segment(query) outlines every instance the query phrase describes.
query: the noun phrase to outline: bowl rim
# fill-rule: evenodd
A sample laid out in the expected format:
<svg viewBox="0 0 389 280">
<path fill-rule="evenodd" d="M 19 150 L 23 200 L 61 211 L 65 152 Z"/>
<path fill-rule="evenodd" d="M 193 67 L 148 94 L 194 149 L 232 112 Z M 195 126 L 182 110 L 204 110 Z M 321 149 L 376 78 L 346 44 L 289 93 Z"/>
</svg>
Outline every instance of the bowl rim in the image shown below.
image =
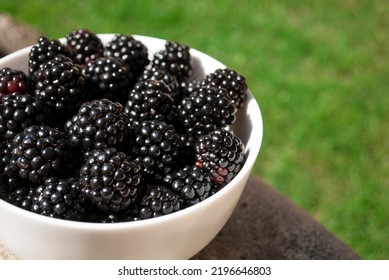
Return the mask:
<svg viewBox="0 0 389 280">
<path fill-rule="evenodd" d="M 249 88 L 247 90 L 247 98 L 245 106 L 249 106 L 256 118 L 255 122 L 256 124 L 249 135 L 249 138 L 255 138 L 255 145 L 250 146 L 245 162 L 238 174 L 225 186 L 220 190 L 211 196 L 197 204 L 167 215 L 143 220 L 113 223 L 97 223 L 81 221 L 73 221 L 49 217 L 26 210 L 13 205 L 5 200 L 0 199 L 0 208 L 3 208 L 16 214 L 43 224 L 49 224 L 52 226 L 59 226 L 65 228 L 71 228 L 81 230 L 108 231 L 113 231 L 134 228 L 153 226 L 157 224 L 175 220 L 180 217 L 190 216 L 192 212 L 196 212 L 200 208 L 206 208 L 208 204 L 211 204 L 225 193 L 230 191 L 236 183 L 242 179 L 245 175 L 250 172 L 256 160 L 262 145 L 263 135 L 263 119 L 259 105 Z M 25 55 L 30 50 L 33 44 L 7 55 L 0 59 L 2 64 L 6 64 L 21 55 Z M 191 55 L 201 58 L 205 58 L 214 62 L 220 68 L 228 67 L 216 59 L 201 51 L 190 47 Z M 141 41 L 153 41 L 162 43 L 167 40 L 159 38 L 142 35 L 132 34 L 134 38 Z M 102 33 L 97 35 L 104 41 L 106 41 L 117 33 Z M 244 147 L 247 149 L 247 142 Z M 64 38 L 59 38 L 60 42 Z"/>
</svg>

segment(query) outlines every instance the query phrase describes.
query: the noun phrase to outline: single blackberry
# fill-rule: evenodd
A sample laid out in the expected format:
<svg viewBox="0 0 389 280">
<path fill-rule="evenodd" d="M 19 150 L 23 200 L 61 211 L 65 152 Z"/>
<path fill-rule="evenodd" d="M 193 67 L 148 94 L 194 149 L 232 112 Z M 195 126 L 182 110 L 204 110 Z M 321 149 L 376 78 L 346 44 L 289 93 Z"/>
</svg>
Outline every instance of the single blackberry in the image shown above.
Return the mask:
<svg viewBox="0 0 389 280">
<path fill-rule="evenodd" d="M 25 94 L 29 93 L 29 80 L 26 74 L 22 71 L 21 71 L 7 67 L 0 70 L 0 105 L 4 97 L 8 95 L 14 95 Z"/>
<path fill-rule="evenodd" d="M 145 68 L 149 63 L 148 54 L 148 50 L 146 46 L 141 42 L 137 40 L 132 36 L 127 35 L 123 34 L 119 34 L 114 36 L 110 42 L 105 46 L 105 50 L 104 55 L 109 57 L 113 57 L 121 59 L 128 67 L 134 78 L 139 76 Z"/>
<path fill-rule="evenodd" d="M 123 61 L 117 58 L 111 57 L 100 57 L 95 60 L 89 61 L 85 66 L 82 71 L 85 76 L 87 84 L 93 96 L 93 99 L 97 99 L 106 98 L 112 101 L 124 104 L 133 85 L 134 81 L 132 74 L 129 69 Z"/>
<path fill-rule="evenodd" d="M 226 68 L 224 69 L 218 69 L 211 73 L 206 76 L 204 80 L 201 81 L 201 85 L 206 86 L 210 86 L 220 88 L 224 88 L 227 92 L 227 96 L 231 99 L 233 104 L 239 109 L 243 106 L 247 97 L 247 89 L 248 89 L 245 77 L 241 75 L 234 70 Z"/>
<path fill-rule="evenodd" d="M 220 88 L 218 89 L 201 87 L 194 91 L 187 97 L 183 99 L 179 107 L 180 118 L 183 126 L 185 127 L 187 133 L 196 137 L 206 134 L 218 128 L 222 128 L 233 123 L 236 118 L 236 107 L 232 104 L 230 99 L 226 97 L 225 90 Z"/>
<path fill-rule="evenodd" d="M 152 67 L 168 70 L 172 75 L 174 75 L 179 82 L 186 81 L 192 74 L 191 56 L 190 51 L 190 47 L 184 44 L 172 41 L 166 41 L 164 49 L 154 54 L 151 64 Z"/>
<path fill-rule="evenodd" d="M 218 129 L 208 134 L 200 136 L 195 146 L 196 156 L 196 164 L 202 167 L 210 176 L 213 183 L 220 186 L 224 186 L 232 180 L 240 170 L 244 163 L 245 159 L 244 144 L 240 139 L 227 130 L 222 129 Z"/>
<path fill-rule="evenodd" d="M 127 132 L 128 117 L 124 112 L 123 107 L 120 103 L 114 102 L 107 99 L 101 99 L 83 103 L 77 114 L 67 121 L 64 128 L 68 135 L 70 143 L 73 147 L 80 147 L 85 151 L 113 146 L 121 142 L 124 138 Z"/>
<path fill-rule="evenodd" d="M 39 69 L 40 65 L 47 62 L 53 58 L 58 55 L 62 55 L 68 57 L 72 59 L 74 54 L 72 50 L 64 45 L 58 40 L 51 40 L 44 36 L 38 38 L 38 43 L 32 47 L 29 53 L 29 63 L 28 61 L 29 70 L 28 70 L 31 77 Z"/>
<path fill-rule="evenodd" d="M 60 128 L 64 122 L 76 113 L 78 109 L 87 98 L 87 94 L 85 78 L 79 65 L 73 63 L 71 59 L 61 55 L 59 55 L 51 60 L 41 65 L 39 69 L 35 73 L 32 79 L 35 84 L 35 97 L 42 102 L 52 108 L 55 113 L 56 122 L 60 124 Z"/>
<path fill-rule="evenodd" d="M 162 81 L 152 80 L 147 80 L 143 82 L 138 82 L 128 96 L 128 100 L 125 106 L 125 112 L 128 116 L 130 125 L 134 126 L 145 120 L 155 120 L 164 121 L 168 123 L 173 124 L 177 122 L 178 116 L 177 107 L 170 95 L 170 90 Z"/>
<path fill-rule="evenodd" d="M 80 168 L 80 183 L 83 187 L 84 192 L 102 211 L 112 211 L 116 212 L 127 208 L 134 202 L 137 197 L 139 189 L 141 185 L 142 177 L 142 172 L 141 165 L 138 161 L 130 159 L 127 155 L 122 152 L 118 151 L 114 148 L 109 148 L 92 151 L 87 159 L 85 164 Z"/>
<path fill-rule="evenodd" d="M 212 186 L 211 181 L 209 176 L 201 167 L 194 165 L 189 165 L 174 171 L 166 175 L 163 180 L 166 185 L 177 195 L 182 206 L 188 207 L 198 203 L 202 201 L 208 197 Z"/>
<path fill-rule="evenodd" d="M 144 70 L 138 78 L 138 82 L 144 82 L 148 80 L 152 80 L 159 81 L 163 82 L 169 89 L 169 95 L 172 97 L 176 104 L 180 103 L 181 98 L 181 94 L 179 90 L 179 85 L 175 77 L 170 72 L 165 69 L 155 68 L 149 68 Z"/>
<path fill-rule="evenodd" d="M 4 169 L 4 174 L 11 178 L 17 175 L 22 179 L 31 181 L 35 183 L 39 183 L 49 177 L 64 174 L 68 168 L 67 163 L 69 160 L 70 155 L 68 143 L 65 134 L 54 128 L 49 127 L 45 125 L 34 125 L 25 129 L 20 133 L 16 135 L 12 142 L 10 142 L 10 154 L 4 156 L 9 157 L 9 162 Z"/>
<path fill-rule="evenodd" d="M 97 58 L 103 56 L 104 52 L 104 47 L 99 37 L 94 33 L 86 29 L 78 29 L 72 31 L 65 36 L 65 41 L 66 39 L 65 45 L 71 49 L 74 53 L 74 59 L 73 57 L 74 62 L 78 64 L 83 65 L 89 61 Z"/>
<path fill-rule="evenodd" d="M 43 184 L 39 185 L 36 189 L 32 197 L 31 210 L 33 212 L 47 216 L 61 219 L 81 221 L 83 217 L 85 196 L 84 198 L 79 182 L 77 178 L 64 178 L 50 177 L 45 180 Z"/>
<path fill-rule="evenodd" d="M 177 197 L 170 189 L 166 187 L 161 185 L 150 184 L 146 186 L 146 190 L 137 205 L 136 211 L 138 215 L 137 215 L 141 220 L 163 216 L 177 211 L 181 209 L 179 201 Z M 136 220 L 136 216 L 131 219 Z"/>
<path fill-rule="evenodd" d="M 157 176 L 169 173 L 177 158 L 179 149 L 179 136 L 173 126 L 162 121 L 154 120 L 147 120 L 142 122 L 138 126 L 133 127 L 132 134 L 134 141 L 130 148 L 131 150 L 131 154 L 135 156 L 142 164 L 144 168 L 144 172 L 147 174 Z"/>
<path fill-rule="evenodd" d="M 32 125 L 39 124 L 43 124 L 48 113 L 46 112 L 48 111 L 42 103 L 33 96 L 28 94 L 22 95 L 8 95 L 3 98 L 3 104 L 0 105 L 0 141 L 9 141 L 13 139 L 16 135 L 16 134 L 21 132 L 26 128 Z"/>
</svg>

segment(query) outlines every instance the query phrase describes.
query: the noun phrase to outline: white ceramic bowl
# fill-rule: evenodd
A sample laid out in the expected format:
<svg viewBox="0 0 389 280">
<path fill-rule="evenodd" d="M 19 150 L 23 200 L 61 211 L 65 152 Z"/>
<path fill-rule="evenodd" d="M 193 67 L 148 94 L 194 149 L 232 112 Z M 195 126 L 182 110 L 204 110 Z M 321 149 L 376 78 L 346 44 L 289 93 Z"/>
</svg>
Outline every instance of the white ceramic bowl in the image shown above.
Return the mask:
<svg viewBox="0 0 389 280">
<path fill-rule="evenodd" d="M 259 106 L 249 90 L 246 105 L 238 111 L 237 120 L 231 127 L 234 132 L 244 142 L 248 156 L 243 168 L 231 182 L 217 193 L 199 204 L 166 216 L 141 221 L 111 224 L 99 224 L 69 221 L 51 218 L 18 208 L 0 199 L 0 243 L 4 244 L 21 259 L 189 259 L 202 249 L 213 239 L 226 223 L 235 208 L 247 181 L 261 146 L 263 131 L 263 125 Z M 209 56 L 192 48 L 191 53 L 194 64 L 194 75 L 198 78 L 219 68 L 226 68 L 223 64 Z M 0 59 L 0 68 L 9 67 L 20 70 L 27 71 L 27 66 L 29 47 Z M 133 36 L 146 45 L 150 55 L 164 48 L 165 40 L 142 36 Z M 100 37 L 105 44 L 112 38 L 112 34 L 101 34 Z"/>
</svg>

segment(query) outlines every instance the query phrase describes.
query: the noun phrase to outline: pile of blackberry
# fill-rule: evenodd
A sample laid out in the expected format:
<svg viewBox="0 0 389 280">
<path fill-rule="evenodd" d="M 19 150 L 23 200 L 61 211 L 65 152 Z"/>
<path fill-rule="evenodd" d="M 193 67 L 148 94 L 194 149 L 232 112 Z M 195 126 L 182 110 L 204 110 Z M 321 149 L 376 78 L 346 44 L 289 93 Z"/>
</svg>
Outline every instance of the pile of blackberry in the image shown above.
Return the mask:
<svg viewBox="0 0 389 280">
<path fill-rule="evenodd" d="M 246 103 L 247 85 L 244 77 L 232 69 L 218 69 L 200 79 L 193 79 L 193 62 L 189 45 L 167 40 L 163 49 L 151 54 L 144 44 L 131 35 L 117 34 L 104 45 L 99 36 L 87 29 L 77 29 L 66 34 L 63 40 L 55 40 L 42 36 L 30 50 L 27 73 L 15 69 L 7 68 L 0 69 L 0 199 L 34 213 L 60 219 L 101 223 L 111 223 L 143 220 L 170 214 L 192 206 L 208 198 L 229 183 L 241 169 L 246 159 L 245 147 L 241 140 L 227 128 L 235 122 L 237 113 Z"/>
</svg>

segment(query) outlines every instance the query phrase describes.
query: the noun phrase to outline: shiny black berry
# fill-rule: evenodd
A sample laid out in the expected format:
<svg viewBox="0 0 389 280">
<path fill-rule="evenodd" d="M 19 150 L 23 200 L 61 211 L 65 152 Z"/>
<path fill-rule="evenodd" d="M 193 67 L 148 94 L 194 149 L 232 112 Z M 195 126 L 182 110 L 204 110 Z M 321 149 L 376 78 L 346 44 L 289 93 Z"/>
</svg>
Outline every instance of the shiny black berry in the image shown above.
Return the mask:
<svg viewBox="0 0 389 280">
<path fill-rule="evenodd" d="M 85 78 L 93 99 L 97 99 L 106 98 L 112 101 L 124 104 L 133 85 L 134 81 L 133 76 L 128 67 L 123 61 L 118 58 L 112 57 L 102 57 L 89 61 L 85 66 L 82 71 L 85 76 Z"/>
<path fill-rule="evenodd" d="M 137 197 L 142 180 L 142 173 L 141 164 L 137 161 L 132 159 L 122 152 L 118 151 L 114 148 L 108 148 L 106 149 L 96 150 L 91 152 L 85 163 L 80 170 L 80 183 L 86 196 L 103 211 L 112 211 L 116 212 L 127 208 L 134 203 Z"/>
<path fill-rule="evenodd" d="M 219 89 L 213 88 L 200 87 L 192 92 L 189 96 L 183 99 L 179 107 L 180 119 L 188 134 L 198 137 L 208 133 L 216 129 L 225 127 L 231 124 L 235 121 L 237 108 L 232 103 L 230 99 L 226 97 L 225 90 L 220 88 Z"/>
<path fill-rule="evenodd" d="M 39 69 L 40 65 L 45 63 L 52 59 L 58 55 L 62 55 L 68 57 L 72 59 L 74 54 L 72 50 L 64 45 L 58 40 L 52 40 L 44 36 L 42 36 L 38 39 L 38 43 L 31 48 L 29 55 L 29 63 L 28 61 L 29 69 L 29 73 L 31 77 Z"/>
<path fill-rule="evenodd" d="M 68 134 L 70 144 L 74 147 L 79 147 L 86 151 L 113 146 L 120 143 L 124 138 L 127 132 L 128 118 L 124 112 L 123 107 L 120 103 L 114 102 L 107 99 L 101 99 L 83 103 L 77 114 L 65 123 L 65 130 Z"/>
<path fill-rule="evenodd" d="M 239 138 L 228 131 L 223 129 L 218 129 L 208 134 L 201 136 L 198 140 L 195 146 L 196 158 L 196 164 L 202 167 L 209 175 L 213 183 L 220 186 L 224 186 L 232 180 L 241 169 L 245 161 L 245 147 L 243 143 Z"/>
<path fill-rule="evenodd" d="M 153 120 L 142 121 L 139 125 L 133 127 L 132 134 L 134 141 L 131 146 L 131 154 L 135 156 L 142 164 L 146 174 L 153 175 L 165 174 L 169 172 L 177 159 L 179 148 L 179 136 L 173 126 L 161 121 Z"/>
<path fill-rule="evenodd" d="M 155 67 L 151 68 L 148 68 L 144 70 L 138 78 L 138 82 L 144 82 L 148 80 L 152 80 L 159 81 L 163 82 L 169 89 L 169 93 L 168 94 L 172 97 L 176 104 L 180 103 L 181 97 L 181 93 L 179 90 L 179 84 L 177 81 L 175 76 L 171 74 L 168 70 L 160 68 L 156 68 Z"/>
<path fill-rule="evenodd" d="M 114 36 L 110 42 L 105 46 L 105 50 L 104 55 L 108 57 L 113 57 L 121 59 L 124 63 L 128 66 L 129 70 L 134 78 L 138 77 L 149 63 L 148 54 L 148 50 L 146 46 L 140 41 L 136 39 L 132 36 L 123 34 L 119 34 Z"/>
<path fill-rule="evenodd" d="M 141 220 L 158 217 L 170 214 L 177 211 L 181 209 L 180 203 L 177 197 L 170 189 L 166 187 L 161 185 L 149 184 L 146 190 L 142 196 L 137 204 L 137 210 L 138 216 Z"/>
<path fill-rule="evenodd" d="M 231 99 L 233 104 L 239 109 L 243 106 L 247 97 L 247 89 L 248 89 L 245 77 L 235 71 L 231 69 L 226 68 L 224 69 L 218 69 L 211 73 L 206 76 L 204 80 L 201 81 L 201 85 L 208 86 L 225 89 L 227 92 L 227 96 Z"/>
<path fill-rule="evenodd" d="M 209 175 L 200 167 L 196 165 L 188 165 L 166 175 L 163 180 L 166 185 L 177 195 L 182 206 L 188 207 L 198 203 L 202 201 L 208 197 L 212 186 L 211 180 Z"/>
<path fill-rule="evenodd" d="M 56 121 L 59 127 L 62 127 L 63 123 L 77 112 L 82 103 L 86 101 L 88 92 L 87 93 L 86 86 L 85 77 L 82 73 L 81 68 L 79 65 L 73 63 L 72 60 L 61 55 L 59 55 L 51 60 L 41 65 L 39 69 L 35 73 L 32 79 L 35 84 L 35 89 L 34 96 L 43 103 L 51 107 L 55 113 Z"/>
<path fill-rule="evenodd" d="M 20 133 L 16 135 L 12 142 L 10 142 L 10 155 L 4 155 L 9 157 L 9 162 L 4 169 L 4 174 L 10 177 L 17 175 L 22 179 L 31 181 L 35 183 L 43 182 L 48 177 L 65 174 L 68 168 L 67 163 L 69 162 L 70 154 L 69 145 L 64 133 L 54 128 L 49 127 L 45 125 L 34 125 L 25 129 Z"/>
<path fill-rule="evenodd" d="M 78 64 L 83 65 L 89 61 L 97 58 L 103 56 L 104 52 L 104 47 L 102 43 L 100 38 L 94 33 L 86 29 L 78 29 L 72 31 L 65 36 L 66 42 L 64 44 L 74 52 L 74 59 L 73 57 L 74 62 Z"/>
<path fill-rule="evenodd" d="M 154 120 L 163 121 L 170 124 L 175 124 L 178 120 L 178 111 L 174 101 L 170 95 L 170 91 L 166 84 L 161 81 L 153 80 L 146 80 L 142 82 L 138 82 L 128 96 L 128 100 L 125 106 L 125 112 L 129 118 L 129 123 L 131 126 L 135 126 L 146 120 Z"/>
<path fill-rule="evenodd" d="M 82 220 L 85 209 L 84 202 L 85 198 L 82 192 L 81 186 L 78 181 L 78 178 L 65 178 L 49 177 L 42 184 L 38 186 L 33 194 L 31 204 L 31 211 L 40 214 L 51 217 L 69 220 L 74 220 L 78 221 Z"/>
<path fill-rule="evenodd" d="M 190 47 L 187 45 L 172 41 L 166 41 L 164 49 L 154 54 L 153 58 L 151 62 L 152 67 L 161 69 L 165 69 L 175 76 L 179 82 L 188 80 L 187 79 L 191 76 L 192 72 L 191 56 L 190 51 Z"/>
</svg>

